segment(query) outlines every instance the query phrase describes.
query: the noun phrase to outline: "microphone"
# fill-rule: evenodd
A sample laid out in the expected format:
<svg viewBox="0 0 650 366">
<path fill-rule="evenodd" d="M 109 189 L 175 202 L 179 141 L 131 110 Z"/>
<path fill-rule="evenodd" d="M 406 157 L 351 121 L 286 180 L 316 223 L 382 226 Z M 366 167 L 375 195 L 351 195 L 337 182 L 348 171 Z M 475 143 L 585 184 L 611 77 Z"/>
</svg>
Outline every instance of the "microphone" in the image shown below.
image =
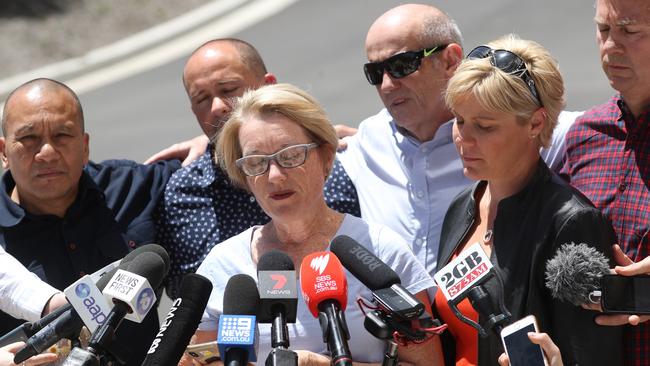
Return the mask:
<svg viewBox="0 0 650 366">
<path fill-rule="evenodd" d="M 588 304 L 592 302 L 589 297 L 590 292 L 600 289 L 600 279 L 603 275 L 608 274 L 610 269 L 609 262 L 605 255 L 589 245 L 582 243 L 578 244 L 570 243 L 565 243 L 559 248 L 554 257 L 547 262 L 545 274 L 546 279 L 545 284 L 550 291 L 553 298 L 571 303 L 578 306 L 582 304 Z"/>
<path fill-rule="evenodd" d="M 488 333 L 482 326 L 461 314 L 456 305 L 465 298 L 469 298 L 471 304 L 483 320 L 485 324 L 499 336 L 504 325 L 510 323 L 511 315 L 504 305 L 503 284 L 498 272 L 494 269 L 489 259 L 481 247 L 479 243 L 475 243 L 462 252 L 434 275 L 434 279 L 448 302 L 449 307 L 460 320 L 478 330 L 480 337 L 487 337 Z M 498 289 L 497 300 L 500 309 L 495 309 L 493 300 L 483 285 L 495 277 L 498 284 L 493 288 Z"/>
<path fill-rule="evenodd" d="M 257 361 L 258 331 L 256 324 L 256 315 L 259 308 L 260 300 L 257 286 L 253 278 L 244 274 L 238 274 L 231 277 L 227 283 L 225 288 L 223 302 L 223 312 L 219 319 L 217 342 L 219 351 L 225 366 L 242 366 L 248 363 Z"/>
<path fill-rule="evenodd" d="M 355 277 L 373 292 L 373 297 L 383 311 L 408 321 L 417 318 L 424 313 L 425 306 L 401 285 L 401 281 L 396 272 L 363 246 L 348 236 L 342 235 L 333 239 L 329 248 L 339 258 L 347 270 L 352 273 Z"/>
<path fill-rule="evenodd" d="M 14 358 L 14 363 L 18 364 L 38 354 L 42 353 L 62 338 L 73 339 L 78 338 L 79 333 L 84 324 L 81 318 L 74 308 L 70 304 L 66 304 L 38 321 L 35 326 L 38 327 L 45 323 L 44 326 L 27 340 L 25 346 L 17 352 Z M 113 269 L 101 277 L 97 283 L 97 286 L 100 290 L 104 288 L 112 276 L 119 267 Z M 124 264 L 125 267 L 129 264 Z"/>
<path fill-rule="evenodd" d="M 258 285 L 260 297 L 260 308 L 258 312 L 258 323 L 271 323 L 272 349 L 267 357 L 265 364 L 269 366 L 278 365 L 297 365 L 298 361 L 296 352 L 288 350 L 290 343 L 287 323 L 295 323 L 297 307 L 297 294 L 296 275 L 294 265 L 290 257 L 281 251 L 274 250 L 263 254 L 258 263 Z"/>
<path fill-rule="evenodd" d="M 318 318 L 323 334 L 323 341 L 327 343 L 333 365 L 339 365 L 352 366 L 352 359 L 348 344 L 349 334 L 344 313 L 347 303 L 347 283 L 342 265 L 334 253 L 328 252 L 315 252 L 304 257 L 300 269 L 300 280 L 303 297 L 309 309 L 314 317 Z"/>
<path fill-rule="evenodd" d="M 184 276 L 180 288 L 180 295 L 173 303 L 147 353 L 141 366 L 176 365 L 182 356 L 185 348 L 197 328 L 212 291 L 212 283 L 203 276 L 191 273 Z"/>
<path fill-rule="evenodd" d="M 20 341 L 26 341 L 50 323 L 72 308 L 72 304 L 65 304 L 37 321 L 24 323 L 0 338 L 0 347 Z M 100 269 L 88 276 L 95 282 L 95 286 L 101 291 L 115 272 L 114 269 L 120 264 L 126 264 L 133 260 L 139 254 L 148 251 L 158 253 L 163 259 L 167 267 L 169 266 L 169 257 L 166 251 L 160 245 L 154 244 L 148 244 L 134 249 L 121 260 L 110 264 Z M 85 325 L 90 325 L 84 321 Z M 66 294 L 69 300 L 71 298 Z M 80 308 L 74 307 L 78 310 Z"/>
<path fill-rule="evenodd" d="M 66 311 L 70 309 L 70 304 L 63 305 L 39 320 L 34 322 L 26 322 L 17 327 L 0 338 L 0 348 L 16 342 L 25 342 L 45 326 L 60 316 Z"/>
<path fill-rule="evenodd" d="M 89 345 L 94 349 L 101 349 L 106 350 L 107 346 L 113 341 L 115 331 L 125 317 L 136 322 L 141 322 L 157 300 L 153 289 L 159 287 L 166 273 L 166 267 L 162 258 L 155 253 L 145 252 L 136 257 L 128 266 L 128 271 L 119 269 L 110 280 L 103 292 L 109 302 L 115 305 L 107 316 L 105 322 L 92 334 Z"/>
<path fill-rule="evenodd" d="M 82 326 L 84 325 L 82 320 L 74 307 L 70 304 L 66 304 L 33 324 L 31 328 L 32 333 L 23 348 L 17 352 L 14 360 L 17 364 L 22 362 L 33 356 L 43 352 L 59 340 L 63 338 L 73 339 L 77 338 Z M 89 276 L 93 278 L 100 276 L 95 286 L 102 291 L 106 285 L 118 269 L 126 269 L 133 260 L 143 253 L 150 253 L 158 255 L 164 263 L 165 270 L 169 270 L 169 256 L 165 250 L 160 245 L 154 244 L 148 244 L 139 247 L 130 252 L 120 261 L 118 266 L 114 263 L 107 265 Z"/>
</svg>

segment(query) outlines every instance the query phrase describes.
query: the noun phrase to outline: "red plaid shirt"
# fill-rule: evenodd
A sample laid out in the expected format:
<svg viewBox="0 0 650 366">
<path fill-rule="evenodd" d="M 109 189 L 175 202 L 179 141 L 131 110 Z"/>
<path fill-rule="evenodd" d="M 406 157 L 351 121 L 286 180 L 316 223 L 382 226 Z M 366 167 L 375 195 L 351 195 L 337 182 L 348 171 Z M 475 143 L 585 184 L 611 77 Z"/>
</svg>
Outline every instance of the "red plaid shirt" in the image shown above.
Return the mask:
<svg viewBox="0 0 650 366">
<path fill-rule="evenodd" d="M 619 243 L 626 254 L 636 262 L 649 255 L 650 245 L 650 108 L 645 110 L 637 120 L 633 117 L 620 95 L 615 95 L 609 102 L 595 107 L 578 118 L 566 135 L 566 161 L 561 173 L 568 178 L 571 184 L 592 200 L 595 206 L 600 209 L 611 222 L 618 238 Z M 650 324 L 648 322 L 636 327 L 627 326 L 625 334 L 625 364 L 650 366 Z"/>
</svg>

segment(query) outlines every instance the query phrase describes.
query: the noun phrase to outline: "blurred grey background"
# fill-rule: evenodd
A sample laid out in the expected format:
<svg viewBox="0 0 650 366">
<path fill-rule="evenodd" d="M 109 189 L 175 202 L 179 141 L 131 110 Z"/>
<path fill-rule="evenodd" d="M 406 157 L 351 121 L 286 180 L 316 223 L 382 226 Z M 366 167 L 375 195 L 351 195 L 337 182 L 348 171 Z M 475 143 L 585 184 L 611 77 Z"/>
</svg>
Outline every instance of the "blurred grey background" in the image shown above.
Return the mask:
<svg viewBox="0 0 650 366">
<path fill-rule="evenodd" d="M 275 73 L 279 81 L 293 83 L 311 92 L 324 106 L 334 122 L 356 126 L 363 119 L 382 108 L 375 89 L 366 82 L 362 69 L 365 60 L 364 42 L 367 29 L 375 18 L 390 8 L 404 2 L 385 0 L 291 0 L 281 11 L 247 26 L 242 19 L 237 31 L 211 34 L 193 44 L 181 43 L 185 50 L 179 52 L 172 39 L 163 41 L 161 54 L 180 55 L 142 68 L 128 77 L 108 74 L 90 87 L 84 87 L 80 94 L 87 118 L 86 125 L 91 137 L 91 159 L 96 160 L 111 158 L 127 158 L 141 161 L 170 144 L 198 135 L 200 131 L 192 114 L 181 81 L 182 68 L 189 51 L 211 37 L 228 35 L 244 39 L 256 46 L 265 60 L 269 70 Z M 583 110 L 606 99 L 612 92 L 600 68 L 595 38 L 593 0 L 448 0 L 444 1 L 424 1 L 447 11 L 458 23 L 463 33 L 465 50 L 508 33 L 515 33 L 523 38 L 536 40 L 549 49 L 557 59 L 564 76 L 567 93 L 567 110 Z M 115 0 L 104 9 L 89 8 L 86 1 L 40 0 L 49 3 L 58 3 L 62 9 L 34 17 L 31 28 L 22 24 L 23 30 L 48 24 L 39 37 L 40 47 L 73 42 L 88 43 L 91 48 L 115 41 L 105 35 L 115 33 L 114 38 L 120 38 L 165 21 L 199 6 L 211 3 L 207 0 L 173 1 Z M 231 10 L 210 21 L 217 24 L 239 9 L 245 17 L 253 14 L 248 8 L 271 6 L 274 0 L 230 1 Z M 0 5 L 0 33 L 5 37 L 19 37 L 20 27 L 13 23 L 14 32 L 5 32 L 7 22 L 24 15 Z M 88 30 L 70 30 L 57 27 L 56 18 L 71 12 L 85 20 Z M 139 8 L 143 12 L 158 12 L 156 16 L 142 14 L 144 20 L 130 19 L 127 26 L 115 21 L 112 29 L 99 19 L 132 16 Z M 67 54 L 56 55 L 58 59 L 91 50 L 74 49 Z M 30 44 L 30 39 L 12 39 L 10 43 Z M 38 54 L 21 56 L 39 58 Z M 101 38 L 93 43 L 90 38 Z"/>
</svg>

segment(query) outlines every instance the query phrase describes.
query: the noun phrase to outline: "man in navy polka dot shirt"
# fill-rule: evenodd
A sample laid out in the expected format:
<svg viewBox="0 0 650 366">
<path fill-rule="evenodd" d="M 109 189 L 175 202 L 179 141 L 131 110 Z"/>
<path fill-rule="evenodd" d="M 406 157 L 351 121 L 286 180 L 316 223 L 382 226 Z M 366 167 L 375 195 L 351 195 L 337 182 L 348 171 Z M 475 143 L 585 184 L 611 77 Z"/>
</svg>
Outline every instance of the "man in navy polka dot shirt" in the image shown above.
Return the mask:
<svg viewBox="0 0 650 366">
<path fill-rule="evenodd" d="M 167 289 L 170 296 L 176 297 L 181 275 L 194 272 L 212 248 L 217 244 L 254 225 L 266 223 L 269 219 L 260 208 L 252 195 L 231 185 L 226 175 L 213 160 L 214 148 L 211 142 L 203 155 L 191 164 L 175 173 L 168 182 L 157 218 L 158 242 L 168 250 L 171 260 Z M 183 82 L 191 104 L 191 108 L 205 135 L 212 139 L 219 131 L 230 114 L 232 99 L 240 96 L 247 90 L 276 82 L 276 77 L 267 71 L 263 61 L 255 48 L 246 42 L 236 39 L 217 39 L 205 43 L 192 53 L 184 67 Z M 325 198 L 329 206 L 339 211 L 360 216 L 356 189 L 337 160 L 325 186 Z"/>
</svg>

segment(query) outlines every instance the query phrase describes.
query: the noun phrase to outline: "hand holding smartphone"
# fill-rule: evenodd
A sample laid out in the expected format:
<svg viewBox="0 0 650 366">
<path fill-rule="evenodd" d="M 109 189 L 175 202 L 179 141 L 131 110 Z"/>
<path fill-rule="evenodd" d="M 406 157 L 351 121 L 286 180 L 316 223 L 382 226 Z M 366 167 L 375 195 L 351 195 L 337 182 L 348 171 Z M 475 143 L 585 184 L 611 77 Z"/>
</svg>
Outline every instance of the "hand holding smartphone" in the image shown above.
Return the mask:
<svg viewBox="0 0 650 366">
<path fill-rule="evenodd" d="M 197 344 L 192 344 L 187 347 L 185 352 L 193 359 L 196 360 L 202 364 L 208 364 L 220 360 L 220 355 L 216 339 L 215 341 Z"/>
<path fill-rule="evenodd" d="M 501 338 L 507 355 L 510 361 L 510 366 L 549 366 L 543 353 L 541 346 L 532 343 L 528 336 L 528 332 L 538 332 L 538 329 L 534 315 L 529 315 L 503 328 L 501 334 Z"/>
<path fill-rule="evenodd" d="M 615 314 L 650 314 L 650 276 L 646 275 L 627 276 L 613 275 L 604 275 L 601 279 L 601 305 L 603 312 Z"/>
</svg>

